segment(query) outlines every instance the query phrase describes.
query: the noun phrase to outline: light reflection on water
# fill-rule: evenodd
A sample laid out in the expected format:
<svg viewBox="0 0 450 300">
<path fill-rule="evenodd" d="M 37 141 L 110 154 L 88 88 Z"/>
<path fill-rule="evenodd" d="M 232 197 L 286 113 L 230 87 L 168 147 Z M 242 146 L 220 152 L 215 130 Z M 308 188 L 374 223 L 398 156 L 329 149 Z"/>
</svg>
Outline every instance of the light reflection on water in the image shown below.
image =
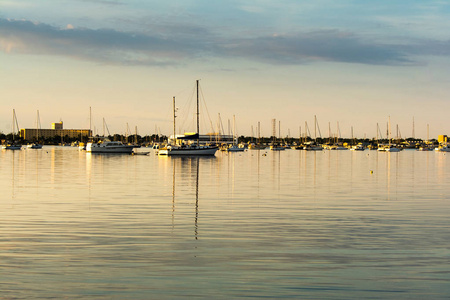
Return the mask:
<svg viewBox="0 0 450 300">
<path fill-rule="evenodd" d="M 171 158 L 155 156 L 91 155 L 69 147 L 45 147 L 42 150 L 2 151 L 0 155 L 1 200 L 0 225 L 1 298 L 132 298 L 136 299 L 211 298 L 257 298 L 358 299 L 362 298 L 397 299 L 446 299 L 450 297 L 449 204 L 449 162 L 443 153 L 407 151 L 396 153 L 333 151 L 312 152 L 289 150 L 281 152 L 253 151 L 242 153 L 218 153 L 214 158 Z"/>
</svg>

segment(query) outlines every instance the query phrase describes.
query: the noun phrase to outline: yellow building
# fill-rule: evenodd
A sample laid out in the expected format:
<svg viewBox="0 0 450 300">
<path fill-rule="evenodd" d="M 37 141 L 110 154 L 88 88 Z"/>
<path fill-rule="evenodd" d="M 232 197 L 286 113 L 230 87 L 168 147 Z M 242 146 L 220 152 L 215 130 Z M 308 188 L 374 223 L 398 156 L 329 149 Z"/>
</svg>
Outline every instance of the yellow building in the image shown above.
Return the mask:
<svg viewBox="0 0 450 300">
<path fill-rule="evenodd" d="M 438 142 L 441 143 L 446 143 L 448 142 L 448 138 L 447 135 L 439 135 L 438 138 Z"/>
<path fill-rule="evenodd" d="M 87 129 L 63 129 L 63 121 L 56 123 L 52 123 L 52 129 L 20 129 L 20 135 L 24 140 L 33 141 L 39 139 L 53 138 L 57 136 L 73 138 L 80 139 L 85 139 L 91 135 L 91 130 Z"/>
</svg>

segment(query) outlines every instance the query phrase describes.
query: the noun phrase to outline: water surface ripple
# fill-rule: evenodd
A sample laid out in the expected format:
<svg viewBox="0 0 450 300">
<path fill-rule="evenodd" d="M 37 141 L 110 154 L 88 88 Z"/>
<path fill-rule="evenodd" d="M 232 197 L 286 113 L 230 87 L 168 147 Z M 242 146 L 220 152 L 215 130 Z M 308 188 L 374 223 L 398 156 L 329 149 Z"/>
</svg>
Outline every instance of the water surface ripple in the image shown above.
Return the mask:
<svg viewBox="0 0 450 300">
<path fill-rule="evenodd" d="M 0 299 L 56 298 L 123 299 L 228 299 L 232 298 L 283 299 L 450 299 L 450 199 L 448 185 L 450 178 L 448 156 L 442 153 L 409 151 L 394 153 L 339 151 L 312 152 L 289 150 L 278 152 L 252 150 L 242 153 L 219 153 L 213 158 L 172 158 L 156 156 L 92 155 L 70 147 L 45 147 L 41 150 L 1 151 L 0 156 L 1 199 L 0 204 Z"/>
</svg>

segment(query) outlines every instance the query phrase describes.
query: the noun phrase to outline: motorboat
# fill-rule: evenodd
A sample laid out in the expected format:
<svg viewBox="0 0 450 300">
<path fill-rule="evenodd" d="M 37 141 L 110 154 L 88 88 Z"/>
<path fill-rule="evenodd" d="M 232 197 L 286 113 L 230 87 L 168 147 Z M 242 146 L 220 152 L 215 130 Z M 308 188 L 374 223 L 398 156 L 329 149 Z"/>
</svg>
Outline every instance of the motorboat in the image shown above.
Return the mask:
<svg viewBox="0 0 450 300">
<path fill-rule="evenodd" d="M 86 147 L 86 151 L 92 153 L 122 153 L 131 154 L 133 150 L 135 147 L 132 145 L 124 145 L 122 142 L 118 141 L 110 141 L 106 139 L 105 140 L 97 142 L 91 142 L 87 143 Z"/>
</svg>

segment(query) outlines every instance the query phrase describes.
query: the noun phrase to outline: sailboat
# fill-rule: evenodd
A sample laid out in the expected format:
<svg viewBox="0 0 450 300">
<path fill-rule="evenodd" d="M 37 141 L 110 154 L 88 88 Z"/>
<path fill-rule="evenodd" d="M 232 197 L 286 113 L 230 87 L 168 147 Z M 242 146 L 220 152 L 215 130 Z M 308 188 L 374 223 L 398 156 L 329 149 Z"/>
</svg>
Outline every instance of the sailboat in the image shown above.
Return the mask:
<svg viewBox="0 0 450 300">
<path fill-rule="evenodd" d="M 39 110 L 37 111 L 36 128 L 36 141 L 33 143 L 27 145 L 27 148 L 30 149 L 42 149 L 43 145 L 38 143 L 39 137 L 40 121 L 39 114 Z"/>
<path fill-rule="evenodd" d="M 12 124 L 13 122 L 12 137 L 12 142 L 9 144 L 4 145 L 3 144 L 2 149 L 9 150 L 19 150 L 23 147 L 21 145 L 17 144 L 14 143 L 14 136 L 16 129 L 16 125 L 18 128 L 17 120 L 15 112 L 15 109 L 13 109 L 13 119 Z"/>
<path fill-rule="evenodd" d="M 273 132 L 273 140 L 269 148 L 270 150 L 275 151 L 284 151 L 286 148 L 280 144 L 277 140 L 276 135 L 276 120 L 274 119 L 272 120 Z M 279 127 L 278 125 L 279 130 L 278 135 L 280 138 L 281 141 L 281 123 L 279 120 Z"/>
<path fill-rule="evenodd" d="M 238 140 L 236 132 L 235 116 L 233 114 L 233 129 L 234 141 L 233 145 L 232 145 L 226 149 L 229 152 L 242 152 L 246 149 L 243 147 L 239 147 L 238 143 Z"/>
<path fill-rule="evenodd" d="M 429 137 L 429 124 L 427 124 L 427 139 L 424 145 L 423 143 L 422 146 L 417 150 L 422 151 L 429 151 L 433 150 L 433 148 L 430 144 Z"/>
<path fill-rule="evenodd" d="M 200 145 L 199 140 L 199 79 L 196 82 L 197 106 L 197 133 L 191 136 L 192 139 L 196 138 L 196 142 L 189 144 L 177 144 L 176 129 L 176 125 L 175 121 L 176 117 L 175 96 L 173 99 L 173 113 L 174 135 L 175 144 L 170 144 L 165 147 L 159 149 L 158 155 L 177 156 L 214 156 L 219 147 L 216 146 Z"/>
<path fill-rule="evenodd" d="M 389 142 L 388 145 L 379 145 L 377 150 L 379 151 L 390 152 L 400 152 L 400 149 L 395 147 L 395 146 L 391 144 L 391 128 L 390 117 L 389 115 L 388 132 L 388 138 Z"/>
<path fill-rule="evenodd" d="M 314 134 L 315 138 L 314 141 L 310 142 L 306 142 L 304 148 L 302 149 L 309 151 L 318 151 L 323 150 L 323 147 L 317 143 L 317 136 L 316 132 L 318 128 L 319 132 L 320 137 L 321 136 L 320 129 L 318 126 L 318 123 L 316 115 L 314 115 L 315 123 L 315 127 Z"/>
</svg>

